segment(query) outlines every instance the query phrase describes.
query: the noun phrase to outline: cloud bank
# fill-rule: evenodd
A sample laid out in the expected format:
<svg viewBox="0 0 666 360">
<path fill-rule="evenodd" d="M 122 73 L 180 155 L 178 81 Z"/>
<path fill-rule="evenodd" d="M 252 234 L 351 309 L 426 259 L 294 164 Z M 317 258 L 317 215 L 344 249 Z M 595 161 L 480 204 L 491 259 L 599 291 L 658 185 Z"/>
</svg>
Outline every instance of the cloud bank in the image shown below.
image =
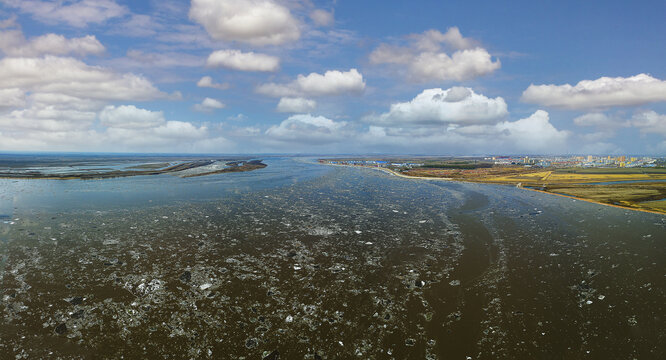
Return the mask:
<svg viewBox="0 0 666 360">
<path fill-rule="evenodd" d="M 369 116 L 365 118 L 367 122 L 378 125 L 412 126 L 417 125 L 477 124 L 492 123 L 508 115 L 507 105 L 503 98 L 497 97 L 493 99 L 476 93 L 471 88 L 453 87 L 444 91 L 440 88 L 426 89 L 410 101 L 392 104 L 388 112 L 378 115 Z"/>
<path fill-rule="evenodd" d="M 666 101 L 666 81 L 658 79 L 646 74 L 639 74 L 628 78 L 618 77 L 604 77 L 594 80 L 582 80 L 574 86 L 569 84 L 559 85 L 530 85 L 522 94 L 523 101 L 540 105 L 572 110 L 601 109 L 617 106 L 635 106 L 649 103 Z"/>
</svg>

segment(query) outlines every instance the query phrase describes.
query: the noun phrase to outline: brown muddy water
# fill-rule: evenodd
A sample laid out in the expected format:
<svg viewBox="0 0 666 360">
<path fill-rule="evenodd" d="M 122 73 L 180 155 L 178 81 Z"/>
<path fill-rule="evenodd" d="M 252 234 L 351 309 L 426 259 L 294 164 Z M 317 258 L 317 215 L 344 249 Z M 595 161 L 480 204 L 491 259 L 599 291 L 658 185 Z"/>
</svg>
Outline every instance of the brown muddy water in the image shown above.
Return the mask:
<svg viewBox="0 0 666 360">
<path fill-rule="evenodd" d="M 0 359 L 549 359 L 666 359 L 665 293 L 666 277 L 666 218 L 502 186 L 410 180 L 367 169 L 333 168 L 284 159 L 249 174 L 219 174 L 220 183 L 209 179 L 152 181 L 148 188 L 171 185 L 183 191 L 162 202 L 133 193 L 122 195 L 120 188 L 132 183 L 76 182 L 51 186 L 86 187 L 81 198 L 42 191 L 24 182 L 6 182 L 3 200 L 12 202 L 11 213 L 0 219 L 0 314 Z"/>
</svg>

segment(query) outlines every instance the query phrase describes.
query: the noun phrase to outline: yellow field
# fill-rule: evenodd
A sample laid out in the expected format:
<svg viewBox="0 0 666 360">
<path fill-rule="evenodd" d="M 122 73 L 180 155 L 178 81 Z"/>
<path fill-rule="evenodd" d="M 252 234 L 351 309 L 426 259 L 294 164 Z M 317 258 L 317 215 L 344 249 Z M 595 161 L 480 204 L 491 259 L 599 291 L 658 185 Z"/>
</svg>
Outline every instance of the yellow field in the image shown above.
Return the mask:
<svg viewBox="0 0 666 360">
<path fill-rule="evenodd" d="M 628 181 L 643 180 L 666 180 L 666 174 L 588 174 L 566 173 L 559 173 L 548 171 L 527 173 L 509 176 L 498 176 L 481 178 L 477 180 L 484 181 L 506 183 L 545 183 L 546 185 L 553 184 L 591 183 L 598 182 Z"/>
<path fill-rule="evenodd" d="M 661 212 L 666 214 L 666 201 L 653 201 L 649 202 L 641 203 L 641 207 L 649 210 Z"/>
<path fill-rule="evenodd" d="M 491 168 L 493 169 L 459 170 L 416 169 L 406 173 L 410 176 L 437 178 L 446 178 L 454 180 L 513 185 L 518 185 L 556 194 L 564 194 L 584 200 L 615 206 L 624 207 L 637 210 L 666 213 L 666 201 L 653 201 L 666 199 L 666 182 L 658 182 L 666 179 L 666 173 L 644 173 L 633 171 L 605 174 L 550 171 L 536 171 L 526 168 Z M 618 183 L 601 185 L 593 183 L 602 183 L 624 181 L 645 181 L 654 180 L 656 182 Z"/>
</svg>

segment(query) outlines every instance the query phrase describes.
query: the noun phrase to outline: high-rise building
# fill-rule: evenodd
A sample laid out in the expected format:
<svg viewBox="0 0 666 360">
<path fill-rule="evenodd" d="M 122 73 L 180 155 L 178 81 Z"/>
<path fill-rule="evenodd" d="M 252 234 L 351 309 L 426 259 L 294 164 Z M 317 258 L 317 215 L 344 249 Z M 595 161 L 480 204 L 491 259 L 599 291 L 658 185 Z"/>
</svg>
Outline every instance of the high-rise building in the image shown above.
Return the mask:
<svg viewBox="0 0 666 360">
<path fill-rule="evenodd" d="M 593 160 L 593 156 L 592 155 L 588 155 L 587 157 L 587 161 L 590 162 L 594 161 Z"/>
<path fill-rule="evenodd" d="M 617 157 L 617 160 L 620 162 L 626 162 L 626 156 L 621 156 Z"/>
</svg>

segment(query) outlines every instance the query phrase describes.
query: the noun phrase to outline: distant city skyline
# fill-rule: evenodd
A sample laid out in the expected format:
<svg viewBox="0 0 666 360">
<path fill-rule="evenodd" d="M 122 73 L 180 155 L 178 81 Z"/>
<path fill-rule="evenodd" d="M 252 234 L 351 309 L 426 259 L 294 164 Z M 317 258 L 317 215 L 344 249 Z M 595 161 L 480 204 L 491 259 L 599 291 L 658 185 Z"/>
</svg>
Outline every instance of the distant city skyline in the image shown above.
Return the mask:
<svg viewBox="0 0 666 360">
<path fill-rule="evenodd" d="M 0 0 L 0 152 L 224 153 L 397 154 L 472 155 L 562 154 L 627 156 L 666 156 L 666 24 L 663 20 L 666 5 L 664 1 L 506 2 L 467 1 L 355 2 L 295 0 L 220 0 L 164 1 L 82 0 L 60 1 L 31 0 Z"/>
</svg>

